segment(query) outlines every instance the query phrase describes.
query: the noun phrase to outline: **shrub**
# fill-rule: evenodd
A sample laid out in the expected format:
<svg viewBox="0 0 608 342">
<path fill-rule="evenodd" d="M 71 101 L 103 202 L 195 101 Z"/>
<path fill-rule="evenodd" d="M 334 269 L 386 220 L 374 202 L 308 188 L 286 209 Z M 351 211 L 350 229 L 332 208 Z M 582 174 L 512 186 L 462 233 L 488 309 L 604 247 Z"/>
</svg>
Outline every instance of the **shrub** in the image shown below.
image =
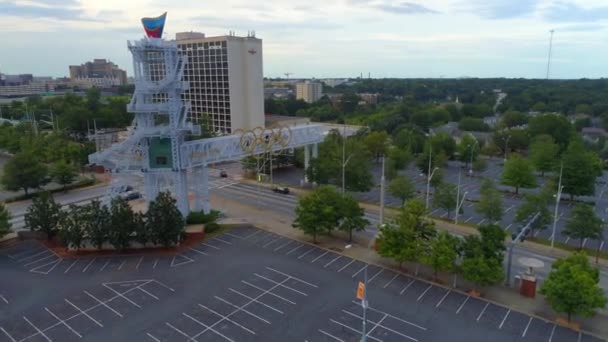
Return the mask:
<svg viewBox="0 0 608 342">
<path fill-rule="evenodd" d="M 198 212 L 193 211 L 189 213 L 186 220 L 187 224 L 202 224 L 215 223 L 219 218 L 221 214 L 222 213 L 216 210 L 211 210 L 209 214 L 205 214 L 203 210 Z"/>
<path fill-rule="evenodd" d="M 210 223 L 205 224 L 205 233 L 212 233 L 218 231 L 221 227 L 218 223 L 214 222 L 210 222 Z"/>
</svg>

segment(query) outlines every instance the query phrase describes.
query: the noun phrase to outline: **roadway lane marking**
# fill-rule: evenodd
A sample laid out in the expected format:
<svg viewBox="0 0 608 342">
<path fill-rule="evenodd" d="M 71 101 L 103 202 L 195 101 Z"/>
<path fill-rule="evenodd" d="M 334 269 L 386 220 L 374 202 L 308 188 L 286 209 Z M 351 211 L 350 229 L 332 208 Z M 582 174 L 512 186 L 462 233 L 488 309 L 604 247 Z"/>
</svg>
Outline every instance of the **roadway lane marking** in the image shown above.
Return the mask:
<svg viewBox="0 0 608 342">
<path fill-rule="evenodd" d="M 339 273 L 355 261 L 353 258 L 351 261 L 338 270 L 338 274 Z"/>
<path fill-rule="evenodd" d="M 92 317 L 86 312 L 81 309 L 77 306 L 68 300 L 69 299 L 64 298 L 64 299 L 67 303 L 73 307 L 83 315 L 85 316 L 95 323 L 100 327 L 104 327 L 103 326 L 100 322 L 96 320 Z"/>
<path fill-rule="evenodd" d="M 210 255 L 206 253 L 194 248 L 190 247 L 190 250 L 194 251 L 196 253 L 207 256 Z"/>
<path fill-rule="evenodd" d="M 366 263 L 361 269 L 354 273 L 351 277 L 353 278 L 358 274 L 364 270 L 366 270 L 368 266 Z"/>
<path fill-rule="evenodd" d="M 295 241 L 293 240 L 289 240 L 287 243 L 283 244 L 278 247 L 274 249 L 274 252 L 276 252 L 286 246 L 292 243 L 293 242 Z"/>
<path fill-rule="evenodd" d="M 323 331 L 325 330 L 318 329 L 318 331 L 327 336 L 334 339 L 334 340 L 342 342 L 346 342 L 346 341 L 339 338 L 335 336 L 330 334 L 330 333 Z"/>
<path fill-rule="evenodd" d="M 471 296 L 467 296 L 456 312 L 456 314 L 460 314 L 459 313 L 469 299 L 470 297 Z"/>
<path fill-rule="evenodd" d="M 67 274 L 72 267 L 76 264 L 78 260 L 76 259 L 64 272 L 64 274 Z"/>
<path fill-rule="evenodd" d="M 510 308 L 505 315 L 499 327 L 499 329 L 503 329 L 502 328 L 505 322 L 511 311 Z"/>
<path fill-rule="evenodd" d="M 59 323 L 63 324 L 65 326 L 70 330 L 76 335 L 80 338 L 82 338 L 82 335 L 75 330 L 63 320 L 61 319 L 57 316 L 51 311 L 46 307 L 45 306 L 45 310 L 52 316 L 59 321 Z"/>
<path fill-rule="evenodd" d="M 118 316 L 122 318 L 123 318 L 123 315 L 108 305 L 107 303 L 100 300 L 96 297 L 88 292 L 89 291 L 84 290 L 83 292 L 96 301 L 101 305 L 105 307 L 109 310 L 116 314 Z"/>
<path fill-rule="evenodd" d="M 387 288 L 390 284 L 394 280 L 399 276 L 399 274 L 395 274 L 395 276 L 383 286 L 383 288 Z"/>
<path fill-rule="evenodd" d="M 248 314 L 253 317 L 258 319 L 265 323 L 270 325 L 271 323 L 265 319 L 243 308 L 241 308 L 230 302 L 220 297 L 216 296 L 214 296 L 216 299 L 228 305 Z"/>
<path fill-rule="evenodd" d="M 478 322 L 481 318 L 485 311 L 489 305 L 490 304 L 489 302 L 487 303 L 486 304 L 480 313 L 476 320 Z"/>
<path fill-rule="evenodd" d="M 435 307 L 438 308 L 449 294 L 451 293 L 451 290 L 448 290 L 446 293 L 436 305 Z"/>
<path fill-rule="evenodd" d="M 368 280 L 368 283 L 371 283 L 377 276 L 383 272 L 383 271 L 382 267 L 373 277 Z"/>
<path fill-rule="evenodd" d="M 533 319 L 533 317 L 530 317 L 530 318 L 522 334 L 522 338 L 524 338 Z"/>
<path fill-rule="evenodd" d="M 45 335 L 43 331 L 42 331 L 30 321 L 27 317 L 23 316 L 23 319 L 31 326 L 42 336 L 48 341 L 51 342 L 53 341 L 46 335 Z"/>
<path fill-rule="evenodd" d="M 256 335 L 256 333 L 252 330 L 225 316 L 221 314 L 216 311 L 209 308 L 201 304 L 198 304 L 199 306 L 212 313 L 224 319 L 229 322 L 230 322 L 248 332 L 254 335 Z"/>
<path fill-rule="evenodd" d="M 410 283 L 405 286 L 400 292 L 399 294 L 402 295 L 415 281 L 415 279 L 412 279 Z"/>
<path fill-rule="evenodd" d="M 330 265 L 335 261 L 339 259 L 340 258 L 342 257 L 339 254 L 337 257 L 330 261 L 326 264 L 325 263 L 324 268 L 326 268 Z"/>
<path fill-rule="evenodd" d="M 82 271 L 82 273 L 85 273 L 86 271 L 96 259 L 97 258 L 93 258 Z"/>
<path fill-rule="evenodd" d="M 328 251 L 325 251 L 325 252 L 318 256 L 310 262 L 313 263 L 317 261 L 317 260 L 327 254 L 328 254 Z"/>
<path fill-rule="evenodd" d="M 554 333 L 556 329 L 556 324 L 554 324 L 553 328 L 550 335 L 548 342 L 552 342 L 552 339 L 554 335 Z"/>
<path fill-rule="evenodd" d="M 431 289 L 432 285 L 429 285 L 426 290 L 422 293 L 421 294 L 417 299 L 417 301 L 421 301 L 419 300 Z"/>
<path fill-rule="evenodd" d="M 300 245 L 296 247 L 289 251 L 285 254 L 286 256 L 290 254 L 295 251 L 304 246 L 304 244 Z"/>
</svg>

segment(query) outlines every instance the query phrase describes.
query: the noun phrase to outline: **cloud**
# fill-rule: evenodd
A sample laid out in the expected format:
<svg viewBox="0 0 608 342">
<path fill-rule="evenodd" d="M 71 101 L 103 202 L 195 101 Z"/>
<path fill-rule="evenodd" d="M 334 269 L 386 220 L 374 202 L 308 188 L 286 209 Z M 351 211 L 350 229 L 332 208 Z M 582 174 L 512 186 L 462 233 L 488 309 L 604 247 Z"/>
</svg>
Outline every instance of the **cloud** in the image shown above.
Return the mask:
<svg viewBox="0 0 608 342">
<path fill-rule="evenodd" d="M 423 5 L 416 3 L 404 1 L 384 1 L 380 2 L 372 0 L 350 0 L 349 2 L 352 6 L 361 7 L 367 7 L 389 13 L 401 15 L 420 14 L 438 14 L 439 12 L 435 10 L 429 8 Z"/>
<path fill-rule="evenodd" d="M 57 5 L 54 2 L 51 6 L 52 1 L 35 1 L 18 3 L 0 3 L 0 15 L 7 16 L 34 18 L 49 18 L 63 20 L 73 20 L 81 19 L 85 12 L 79 7 L 74 7 L 79 4 L 71 0 L 59 0 Z"/>
<path fill-rule="evenodd" d="M 585 8 L 571 2 L 560 1 L 552 4 L 543 14 L 543 16 L 546 20 L 556 22 L 593 22 L 608 19 L 608 6 Z"/>
<path fill-rule="evenodd" d="M 456 7 L 464 8 L 468 11 L 481 17 L 487 19 L 510 19 L 512 18 L 529 16 L 535 13 L 539 4 L 540 0 L 473 0 L 475 1 L 459 2 Z"/>
<path fill-rule="evenodd" d="M 608 27 L 605 25 L 595 23 L 591 23 L 589 24 L 581 24 L 569 25 L 556 28 L 556 31 L 561 32 L 592 32 L 604 30 Z"/>
<path fill-rule="evenodd" d="M 331 23 L 323 19 L 318 19 L 296 20 L 286 21 L 282 19 L 276 19 L 270 16 L 268 20 L 245 19 L 239 18 L 224 18 L 205 16 L 200 16 L 189 19 L 199 25 L 230 29 L 278 30 L 301 29 L 314 29 L 318 30 L 335 29 L 341 27 L 335 23 Z"/>
</svg>

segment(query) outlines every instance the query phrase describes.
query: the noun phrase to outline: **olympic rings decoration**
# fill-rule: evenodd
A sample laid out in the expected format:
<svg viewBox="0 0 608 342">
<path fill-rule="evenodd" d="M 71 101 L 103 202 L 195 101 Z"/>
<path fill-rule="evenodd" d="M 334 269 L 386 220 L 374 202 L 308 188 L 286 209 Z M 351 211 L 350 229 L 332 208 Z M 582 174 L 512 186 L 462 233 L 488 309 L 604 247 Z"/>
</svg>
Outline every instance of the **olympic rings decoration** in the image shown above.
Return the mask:
<svg viewBox="0 0 608 342">
<path fill-rule="evenodd" d="M 256 127 L 250 130 L 236 129 L 233 134 L 240 135 L 239 145 L 243 151 L 253 154 L 260 148 L 262 148 L 264 152 L 271 152 L 275 153 L 275 148 L 283 149 L 287 148 L 291 142 L 292 138 L 292 131 L 288 126 L 274 125 L 266 128 Z"/>
</svg>

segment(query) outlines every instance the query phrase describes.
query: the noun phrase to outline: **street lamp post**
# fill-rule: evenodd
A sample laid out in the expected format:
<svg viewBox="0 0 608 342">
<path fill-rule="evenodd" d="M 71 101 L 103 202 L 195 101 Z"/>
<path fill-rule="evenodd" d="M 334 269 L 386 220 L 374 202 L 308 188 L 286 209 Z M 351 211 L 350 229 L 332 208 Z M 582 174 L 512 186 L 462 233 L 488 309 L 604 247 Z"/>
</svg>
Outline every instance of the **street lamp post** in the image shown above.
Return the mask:
<svg viewBox="0 0 608 342">
<path fill-rule="evenodd" d="M 509 141 L 511 137 L 511 135 L 508 135 L 505 140 L 504 136 L 503 139 L 504 143 L 505 141 L 505 146 L 504 159 L 505 163 L 507 160 L 508 144 Z"/>
<path fill-rule="evenodd" d="M 555 205 L 553 223 L 551 239 L 551 248 L 554 248 L 554 244 L 556 232 L 556 224 L 558 219 L 558 215 L 559 203 L 560 201 L 563 188 L 562 183 L 563 162 L 562 161 L 560 168 L 560 174 L 558 184 L 558 190 L 556 196 L 556 201 Z"/>
<path fill-rule="evenodd" d="M 345 193 L 345 168 L 348 163 L 350 159 L 354 153 L 351 153 L 347 159 L 345 154 L 346 136 L 346 126 L 344 123 L 343 128 L 342 141 L 343 139 L 342 146 L 342 195 L 346 194 Z"/>
<path fill-rule="evenodd" d="M 379 227 L 382 227 L 383 223 L 384 213 L 384 206 L 385 188 L 384 190 L 385 184 L 385 158 L 383 155 L 382 160 L 382 172 L 380 184 L 380 206 L 379 223 Z"/>
<path fill-rule="evenodd" d="M 473 152 L 474 148 L 477 144 L 478 143 L 477 140 L 471 145 L 470 146 L 470 150 L 471 148 L 470 154 L 469 171 L 469 175 L 472 175 L 473 173 L 472 166 L 473 168 Z"/>
<path fill-rule="evenodd" d="M 367 287 L 368 283 L 367 266 L 366 264 L 364 271 L 364 289 L 362 303 L 363 312 L 362 327 L 362 335 L 361 342 L 366 342 L 367 340 L 366 323 L 367 318 L 366 317 L 366 313 L 368 305 L 367 298 Z"/>
<path fill-rule="evenodd" d="M 457 204 L 455 216 L 455 224 L 458 224 L 458 219 L 460 208 L 461 208 L 468 193 L 469 192 L 465 191 L 462 197 L 462 201 L 460 198 L 460 186 L 461 172 L 459 172 L 458 180 L 457 193 L 456 204 Z"/>
</svg>

